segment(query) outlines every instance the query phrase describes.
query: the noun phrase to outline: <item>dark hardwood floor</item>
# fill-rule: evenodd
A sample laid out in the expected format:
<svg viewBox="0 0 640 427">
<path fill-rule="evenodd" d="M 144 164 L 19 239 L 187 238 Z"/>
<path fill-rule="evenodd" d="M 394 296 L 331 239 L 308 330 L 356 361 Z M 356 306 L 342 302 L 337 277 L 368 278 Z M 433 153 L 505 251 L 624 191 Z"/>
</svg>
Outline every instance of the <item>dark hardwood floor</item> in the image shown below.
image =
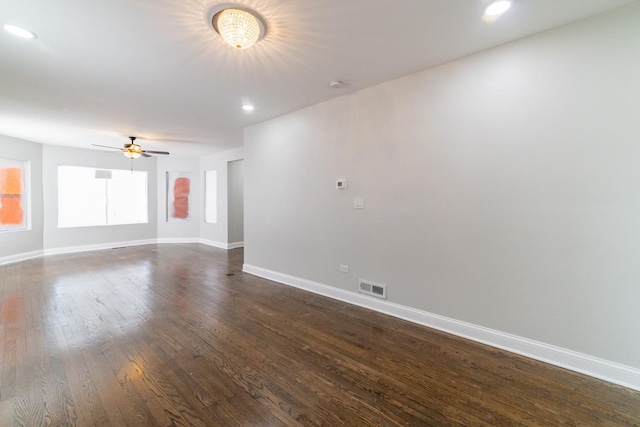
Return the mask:
<svg viewBox="0 0 640 427">
<path fill-rule="evenodd" d="M 242 249 L 226 251 L 195 244 L 191 245 L 153 245 L 41 258 L 0 267 L 0 426 L 290 426 L 301 425 L 356 426 L 417 426 L 640 425 L 640 393 L 363 309 L 242 273 Z"/>
</svg>

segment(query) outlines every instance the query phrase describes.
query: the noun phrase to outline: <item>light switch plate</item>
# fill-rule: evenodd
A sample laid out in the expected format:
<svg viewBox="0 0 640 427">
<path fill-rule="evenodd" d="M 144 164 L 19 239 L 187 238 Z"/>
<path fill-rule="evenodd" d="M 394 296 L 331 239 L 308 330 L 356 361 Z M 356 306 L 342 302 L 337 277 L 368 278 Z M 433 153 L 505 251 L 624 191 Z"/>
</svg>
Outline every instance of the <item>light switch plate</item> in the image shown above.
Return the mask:
<svg viewBox="0 0 640 427">
<path fill-rule="evenodd" d="M 364 209 L 364 198 L 362 197 L 355 197 L 354 200 L 354 208 L 357 209 Z"/>
</svg>

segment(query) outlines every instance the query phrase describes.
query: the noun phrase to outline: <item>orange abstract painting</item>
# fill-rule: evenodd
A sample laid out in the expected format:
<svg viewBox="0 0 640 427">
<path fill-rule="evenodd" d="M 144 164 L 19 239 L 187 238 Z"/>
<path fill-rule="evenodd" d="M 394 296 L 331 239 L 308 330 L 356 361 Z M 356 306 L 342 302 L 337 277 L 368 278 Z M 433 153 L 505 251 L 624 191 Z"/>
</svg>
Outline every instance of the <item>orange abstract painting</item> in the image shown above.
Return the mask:
<svg viewBox="0 0 640 427">
<path fill-rule="evenodd" d="M 179 177 L 175 179 L 173 193 L 174 191 L 174 203 L 173 201 L 174 209 L 174 218 L 185 219 L 189 218 L 189 205 L 190 183 L 190 179 L 185 177 Z"/>
<path fill-rule="evenodd" d="M 24 222 L 24 214 L 22 202 L 23 188 L 22 169 L 15 167 L 5 167 L 0 169 L 0 225 L 15 226 L 21 226 Z"/>
<path fill-rule="evenodd" d="M 191 181 L 191 176 L 189 172 L 167 172 L 167 221 L 191 221 L 190 203 Z"/>
</svg>

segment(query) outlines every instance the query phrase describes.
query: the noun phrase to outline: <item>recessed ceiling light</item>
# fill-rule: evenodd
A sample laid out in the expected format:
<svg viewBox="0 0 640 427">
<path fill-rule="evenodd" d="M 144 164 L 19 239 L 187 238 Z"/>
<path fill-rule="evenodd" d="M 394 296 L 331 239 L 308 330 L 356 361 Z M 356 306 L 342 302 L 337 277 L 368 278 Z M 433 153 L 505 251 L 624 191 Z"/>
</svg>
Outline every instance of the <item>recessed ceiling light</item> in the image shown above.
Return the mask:
<svg viewBox="0 0 640 427">
<path fill-rule="evenodd" d="M 16 36 L 27 39 L 34 39 L 38 37 L 32 32 L 21 27 L 15 25 L 9 24 L 5 24 L 4 29 L 8 32 Z"/>
<path fill-rule="evenodd" d="M 245 111 L 252 111 L 254 110 L 254 106 L 252 105 L 246 104 L 242 106 L 242 109 Z"/>
<path fill-rule="evenodd" d="M 511 0 L 496 0 L 491 3 L 485 8 L 484 15 L 487 16 L 493 17 L 501 15 L 509 9 L 511 5 Z"/>
</svg>

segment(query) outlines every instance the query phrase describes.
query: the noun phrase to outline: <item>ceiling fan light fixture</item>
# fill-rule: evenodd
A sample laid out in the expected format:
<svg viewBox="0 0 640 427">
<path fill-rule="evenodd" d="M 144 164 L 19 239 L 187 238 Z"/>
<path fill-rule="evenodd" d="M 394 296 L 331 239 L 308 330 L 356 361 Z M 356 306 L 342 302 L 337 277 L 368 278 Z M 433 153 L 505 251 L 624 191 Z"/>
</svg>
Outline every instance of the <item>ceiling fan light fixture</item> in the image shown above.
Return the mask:
<svg viewBox="0 0 640 427">
<path fill-rule="evenodd" d="M 255 12 L 239 8 L 225 8 L 213 14 L 212 23 L 214 29 L 223 39 L 229 45 L 237 49 L 245 49 L 250 47 L 263 38 L 266 32 L 266 25 L 264 20 Z"/>
<path fill-rule="evenodd" d="M 143 152 L 141 146 L 135 143 L 136 137 L 130 136 L 129 138 L 132 143 L 126 144 L 123 150 L 123 154 L 128 158 L 132 160 L 139 158 Z"/>
<path fill-rule="evenodd" d="M 132 160 L 136 159 L 142 156 L 145 157 L 152 157 L 152 154 L 156 154 L 169 155 L 170 153 L 166 151 L 143 150 L 141 146 L 135 143 L 137 137 L 133 136 L 129 136 L 130 143 L 124 144 L 124 148 L 120 148 L 95 144 L 91 144 L 94 146 L 118 150 L 122 152 L 124 156 Z"/>
<path fill-rule="evenodd" d="M 123 151 L 123 154 L 128 158 L 132 160 L 139 158 L 141 155 L 141 153 L 136 151 Z"/>
</svg>

